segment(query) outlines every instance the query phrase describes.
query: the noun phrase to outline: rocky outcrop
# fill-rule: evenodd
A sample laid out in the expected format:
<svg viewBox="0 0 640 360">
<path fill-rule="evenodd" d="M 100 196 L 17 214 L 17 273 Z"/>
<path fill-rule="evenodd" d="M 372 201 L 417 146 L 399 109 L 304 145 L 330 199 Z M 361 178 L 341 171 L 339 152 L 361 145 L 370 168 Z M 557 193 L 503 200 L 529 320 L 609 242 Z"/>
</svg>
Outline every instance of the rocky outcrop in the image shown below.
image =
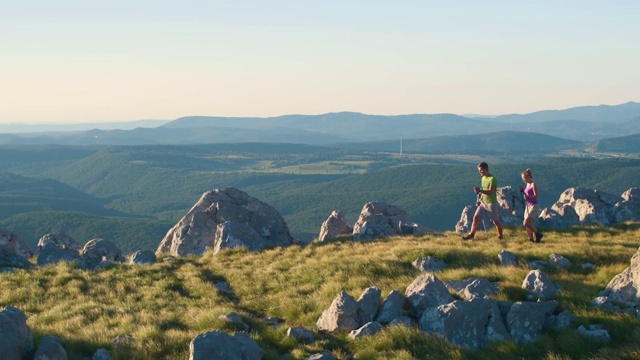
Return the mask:
<svg viewBox="0 0 640 360">
<path fill-rule="evenodd" d="M 137 251 L 132 255 L 130 260 L 130 264 L 153 264 L 157 262 L 157 258 L 154 252 L 150 250 L 141 250 Z"/>
<path fill-rule="evenodd" d="M 600 292 L 600 299 L 594 303 L 604 308 L 618 307 L 621 309 L 632 309 L 640 306 L 640 247 L 630 260 L 630 266 L 611 280 L 603 291 Z"/>
<path fill-rule="evenodd" d="M 104 239 L 97 238 L 91 240 L 85 244 L 84 249 L 83 247 L 81 258 L 78 260 L 81 267 L 85 269 L 95 269 L 103 266 L 107 266 L 113 263 L 121 263 L 125 261 L 125 259 L 120 249 L 112 242 Z"/>
<path fill-rule="evenodd" d="M 72 248 L 66 247 L 61 247 L 57 244 L 53 242 L 47 242 L 44 246 L 40 247 L 39 245 L 39 253 L 37 258 L 37 262 L 38 266 L 43 266 L 57 263 L 63 261 L 75 261 L 79 259 L 80 255 L 79 251 Z"/>
<path fill-rule="evenodd" d="M 322 223 L 318 239 L 321 242 L 326 240 L 333 239 L 341 235 L 349 235 L 353 233 L 353 226 L 348 223 L 345 218 L 342 212 L 338 210 L 334 210 L 328 218 Z"/>
<path fill-rule="evenodd" d="M 261 359 L 264 354 L 264 350 L 260 348 L 258 344 L 244 332 L 237 332 L 232 336 L 224 332 L 214 330 L 196 336 L 191 342 L 189 346 L 190 352 L 190 360 L 228 359 L 248 360 L 253 359 Z"/>
<path fill-rule="evenodd" d="M 257 250 L 269 247 L 292 245 L 294 241 L 282 216 L 271 206 L 235 188 L 225 188 L 206 192 L 181 220 L 168 232 L 159 245 L 156 254 L 166 253 L 176 256 L 201 255 L 208 250 L 212 250 L 216 253 L 222 249 L 240 247 L 252 250 Z"/>
<path fill-rule="evenodd" d="M 407 214 L 404 210 L 396 206 L 381 202 L 369 202 L 364 205 L 357 221 L 353 227 L 353 236 L 354 240 L 372 240 L 377 238 L 386 237 L 397 235 L 418 235 L 435 232 L 426 226 L 409 221 Z"/>
<path fill-rule="evenodd" d="M 0 356 L 4 359 L 24 359 L 34 346 L 32 332 L 26 321 L 27 319 L 25 314 L 17 308 L 10 306 L 6 306 L 0 313 Z"/>
<path fill-rule="evenodd" d="M 477 349 L 486 346 L 489 342 L 510 340 L 511 337 L 503 321 L 498 307 L 491 299 L 477 298 L 470 301 L 463 301 L 457 300 L 452 302 L 427 309 L 420 318 L 419 325 L 421 330 L 439 335 L 456 345 L 473 349 Z"/>
<path fill-rule="evenodd" d="M 62 233 L 58 234 L 53 233 L 49 233 L 42 236 L 39 240 L 37 246 L 38 251 L 41 251 L 47 244 L 51 243 L 55 244 L 57 248 L 64 249 L 72 249 L 79 253 L 82 248 L 74 239 L 66 234 Z"/>
<path fill-rule="evenodd" d="M 562 228 L 577 225 L 594 225 L 609 226 L 622 221 L 633 220 L 640 220 L 640 188 L 631 188 L 624 192 L 622 196 L 618 196 L 596 190 L 578 187 L 566 189 L 551 207 L 543 209 L 539 218 L 540 225 L 550 228 Z"/>
<path fill-rule="evenodd" d="M 0 247 L 4 246 L 5 247 L 15 254 L 24 258 L 27 259 L 31 258 L 34 254 L 34 253 L 26 242 L 18 235 L 14 233 L 7 231 L 0 231 Z"/>
</svg>

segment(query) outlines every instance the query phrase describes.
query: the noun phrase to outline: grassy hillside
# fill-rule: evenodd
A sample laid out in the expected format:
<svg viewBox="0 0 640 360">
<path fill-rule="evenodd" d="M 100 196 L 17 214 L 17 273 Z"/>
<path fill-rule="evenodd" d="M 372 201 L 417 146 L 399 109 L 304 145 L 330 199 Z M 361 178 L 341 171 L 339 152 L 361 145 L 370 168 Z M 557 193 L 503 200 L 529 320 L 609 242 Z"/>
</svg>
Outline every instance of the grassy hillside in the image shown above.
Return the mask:
<svg viewBox="0 0 640 360">
<path fill-rule="evenodd" d="M 55 335 L 63 338 L 70 359 L 88 358 L 99 348 L 107 348 L 115 359 L 188 359 L 189 343 L 196 335 L 216 329 L 233 334 L 239 327 L 221 321 L 218 316 L 232 312 L 238 313 L 251 328 L 248 334 L 265 350 L 265 359 L 304 359 L 312 354 L 328 350 L 338 359 L 441 359 L 630 359 L 640 357 L 640 322 L 634 315 L 606 313 L 589 304 L 614 276 L 628 267 L 631 256 L 637 251 L 640 226 L 635 222 L 612 228 L 583 228 L 547 233 L 542 244 L 533 245 L 525 241 L 524 229 L 506 229 L 506 240 L 500 244 L 481 232 L 474 241 L 464 242 L 451 233 L 418 237 L 399 237 L 365 243 L 338 241 L 252 252 L 240 251 L 224 251 L 219 254 L 176 259 L 143 266 L 118 266 L 97 271 L 85 271 L 68 264 L 0 274 L 0 307 L 12 305 L 25 312 L 37 346 L 44 335 Z M 418 257 L 433 256 L 444 261 L 448 267 L 436 275 L 441 281 L 461 280 L 474 276 L 500 282 L 498 300 L 525 301 L 527 295 L 520 287 L 529 270 L 528 261 L 547 260 L 552 252 L 568 257 L 572 265 L 568 270 L 549 268 L 544 272 L 564 289 L 555 297 L 562 310 L 570 310 L 578 318 L 570 328 L 548 330 L 533 344 L 496 343 L 477 352 L 456 348 L 415 328 L 391 327 L 373 336 L 350 341 L 346 333 L 323 334 L 316 331 L 315 322 L 340 291 L 346 291 L 357 299 L 366 287 L 380 287 L 384 299 L 391 290 L 403 291 L 420 273 L 410 265 Z M 576 330 L 580 326 L 601 325 L 610 333 L 612 340 L 607 344 L 598 343 L 580 335 Z M 286 337 L 287 328 L 299 325 L 313 331 L 316 340 L 309 345 Z M 498 265 L 498 254 L 504 248 L 518 255 L 518 267 L 502 267 Z M 223 280 L 229 283 L 235 295 L 231 297 L 215 290 L 212 284 Z M 134 340 L 128 347 L 115 347 L 111 341 L 118 335 L 130 335 Z M 265 317 L 282 318 L 282 326 L 274 329 L 263 321 Z M 595 264 L 595 269 L 581 269 L 584 262 Z"/>
</svg>

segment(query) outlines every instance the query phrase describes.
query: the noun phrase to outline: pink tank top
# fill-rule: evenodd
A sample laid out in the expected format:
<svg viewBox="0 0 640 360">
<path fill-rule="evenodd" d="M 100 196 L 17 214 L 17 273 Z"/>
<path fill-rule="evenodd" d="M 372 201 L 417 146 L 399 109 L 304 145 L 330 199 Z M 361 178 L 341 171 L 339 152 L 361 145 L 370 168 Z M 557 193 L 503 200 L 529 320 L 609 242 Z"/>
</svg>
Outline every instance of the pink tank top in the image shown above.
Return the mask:
<svg viewBox="0 0 640 360">
<path fill-rule="evenodd" d="M 529 196 L 533 196 L 534 194 L 533 187 L 533 183 L 528 183 L 526 186 L 526 188 L 524 190 L 525 195 Z M 537 199 L 527 199 L 526 201 L 527 205 L 534 205 L 538 203 Z"/>
</svg>

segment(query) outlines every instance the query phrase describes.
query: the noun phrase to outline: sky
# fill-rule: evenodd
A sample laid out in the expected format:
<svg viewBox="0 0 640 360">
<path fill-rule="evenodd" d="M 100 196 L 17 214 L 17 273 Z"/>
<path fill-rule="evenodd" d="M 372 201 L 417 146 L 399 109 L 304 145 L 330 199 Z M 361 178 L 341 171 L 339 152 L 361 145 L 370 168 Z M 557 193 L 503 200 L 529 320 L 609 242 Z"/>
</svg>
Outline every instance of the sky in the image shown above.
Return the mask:
<svg viewBox="0 0 640 360">
<path fill-rule="evenodd" d="M 267 117 L 291 114 L 317 114 L 346 111 L 383 115 L 448 113 L 492 115 L 530 112 L 600 104 L 614 105 L 640 100 L 640 0 L 538 0 L 461 0 L 457 1 L 407 0 L 324 0 L 320 1 L 290 0 L 249 1 L 185 0 L 175 1 L 151 0 L 0 0 L 0 123 L 80 123 L 153 119 L 169 120 L 192 115 L 214 116 Z"/>
</svg>

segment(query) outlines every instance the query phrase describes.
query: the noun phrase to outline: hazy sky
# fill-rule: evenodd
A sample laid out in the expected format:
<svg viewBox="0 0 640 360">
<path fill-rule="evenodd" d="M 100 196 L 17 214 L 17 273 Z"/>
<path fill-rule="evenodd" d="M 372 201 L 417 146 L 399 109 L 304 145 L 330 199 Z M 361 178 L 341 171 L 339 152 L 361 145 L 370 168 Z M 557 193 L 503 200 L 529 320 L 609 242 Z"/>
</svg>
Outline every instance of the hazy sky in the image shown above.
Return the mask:
<svg viewBox="0 0 640 360">
<path fill-rule="evenodd" d="M 332 0 L 178 1 L 148 0 L 0 0 L 0 123 L 100 122 L 148 119 L 172 119 L 190 115 L 267 117 L 288 114 L 318 114 L 345 110 L 384 115 L 425 113 L 488 114 L 521 113 L 586 105 L 617 104 L 640 100 L 640 0 L 587 0 L 498 1 L 484 0 L 437 1 L 425 0 Z"/>
</svg>

